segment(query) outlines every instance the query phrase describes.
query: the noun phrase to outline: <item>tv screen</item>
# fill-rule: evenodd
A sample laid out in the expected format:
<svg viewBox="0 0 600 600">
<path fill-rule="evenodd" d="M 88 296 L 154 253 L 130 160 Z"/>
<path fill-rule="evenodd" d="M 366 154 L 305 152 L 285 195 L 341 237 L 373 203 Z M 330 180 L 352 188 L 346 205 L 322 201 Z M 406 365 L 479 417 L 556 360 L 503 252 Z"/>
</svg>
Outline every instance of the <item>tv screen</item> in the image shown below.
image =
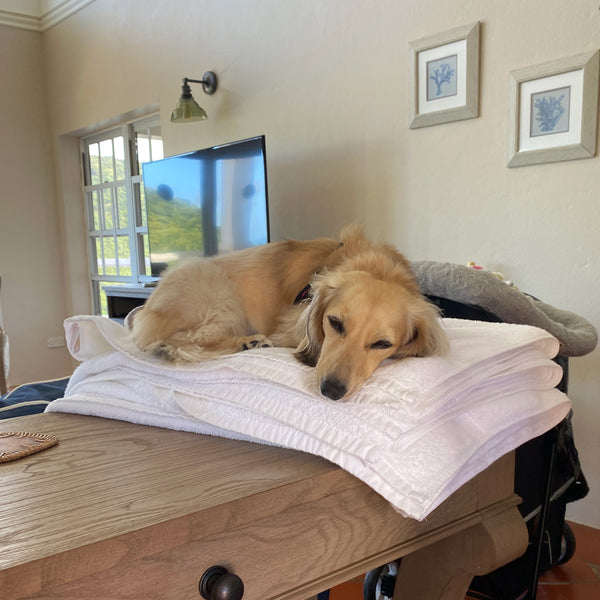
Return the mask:
<svg viewBox="0 0 600 600">
<path fill-rule="evenodd" d="M 267 243 L 269 239 L 265 136 L 256 137 L 142 164 L 145 194 L 151 269 L 153 276 L 158 276 L 168 266 L 187 256 L 213 256 Z"/>
</svg>

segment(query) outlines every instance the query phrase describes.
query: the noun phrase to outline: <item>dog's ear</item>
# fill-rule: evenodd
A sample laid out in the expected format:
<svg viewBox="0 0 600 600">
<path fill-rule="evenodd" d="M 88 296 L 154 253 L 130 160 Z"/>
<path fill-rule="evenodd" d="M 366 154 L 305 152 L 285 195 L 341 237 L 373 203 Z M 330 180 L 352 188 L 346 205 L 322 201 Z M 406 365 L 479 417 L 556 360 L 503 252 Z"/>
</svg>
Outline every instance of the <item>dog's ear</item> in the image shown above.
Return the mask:
<svg viewBox="0 0 600 600">
<path fill-rule="evenodd" d="M 424 299 L 417 299 L 414 305 L 410 306 L 408 313 L 409 327 L 412 332 L 412 337 L 403 345 L 398 349 L 394 356 L 396 358 L 411 357 L 423 357 L 437 354 L 442 355 L 448 351 L 449 345 L 447 337 L 439 321 L 439 311 L 434 305 Z"/>
<path fill-rule="evenodd" d="M 325 283 L 326 275 L 323 274 L 319 276 L 317 281 L 313 282 L 311 303 L 301 317 L 304 333 L 303 337 L 294 354 L 297 359 L 310 366 L 316 366 L 319 359 L 324 338 L 323 321 L 325 310 L 334 289 Z"/>
</svg>

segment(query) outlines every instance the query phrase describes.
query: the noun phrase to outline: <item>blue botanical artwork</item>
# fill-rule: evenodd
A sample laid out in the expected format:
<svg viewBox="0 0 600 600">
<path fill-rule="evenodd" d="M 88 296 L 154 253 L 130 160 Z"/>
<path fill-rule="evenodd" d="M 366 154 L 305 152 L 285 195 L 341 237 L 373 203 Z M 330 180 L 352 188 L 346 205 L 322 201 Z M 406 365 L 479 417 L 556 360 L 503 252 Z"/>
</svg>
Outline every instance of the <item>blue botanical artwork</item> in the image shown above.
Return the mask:
<svg viewBox="0 0 600 600">
<path fill-rule="evenodd" d="M 565 87 L 532 94 L 531 99 L 531 137 L 560 133 L 569 131 L 570 97 L 570 86 Z"/>
<path fill-rule="evenodd" d="M 457 54 L 427 62 L 427 101 L 453 96 L 457 94 Z"/>
</svg>

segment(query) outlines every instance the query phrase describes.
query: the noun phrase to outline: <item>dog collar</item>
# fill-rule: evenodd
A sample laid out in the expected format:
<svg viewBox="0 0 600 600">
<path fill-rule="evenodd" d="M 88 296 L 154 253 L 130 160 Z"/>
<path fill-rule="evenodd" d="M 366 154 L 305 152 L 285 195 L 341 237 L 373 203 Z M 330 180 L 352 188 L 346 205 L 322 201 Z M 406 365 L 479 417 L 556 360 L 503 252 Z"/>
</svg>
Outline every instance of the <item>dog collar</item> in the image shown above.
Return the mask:
<svg viewBox="0 0 600 600">
<path fill-rule="evenodd" d="M 310 301 L 312 298 L 311 287 L 310 283 L 299 292 L 294 301 L 294 305 L 297 305 L 306 302 Z"/>
</svg>

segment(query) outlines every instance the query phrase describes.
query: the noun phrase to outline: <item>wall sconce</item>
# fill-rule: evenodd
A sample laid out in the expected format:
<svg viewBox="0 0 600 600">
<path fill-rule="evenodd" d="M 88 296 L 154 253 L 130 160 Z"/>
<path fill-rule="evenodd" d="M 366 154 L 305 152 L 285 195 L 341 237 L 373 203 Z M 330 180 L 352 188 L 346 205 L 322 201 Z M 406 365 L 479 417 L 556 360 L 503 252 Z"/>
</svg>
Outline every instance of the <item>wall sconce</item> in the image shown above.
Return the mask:
<svg viewBox="0 0 600 600">
<path fill-rule="evenodd" d="M 192 96 L 191 89 L 188 83 L 201 83 L 204 92 L 209 95 L 213 95 L 217 88 L 217 79 L 214 71 L 208 71 L 203 76 L 203 80 L 198 80 L 187 78 L 183 78 L 182 92 L 178 103 L 171 115 L 171 122 L 178 123 L 197 121 L 206 119 L 207 115 L 203 108 L 201 108 Z"/>
</svg>

